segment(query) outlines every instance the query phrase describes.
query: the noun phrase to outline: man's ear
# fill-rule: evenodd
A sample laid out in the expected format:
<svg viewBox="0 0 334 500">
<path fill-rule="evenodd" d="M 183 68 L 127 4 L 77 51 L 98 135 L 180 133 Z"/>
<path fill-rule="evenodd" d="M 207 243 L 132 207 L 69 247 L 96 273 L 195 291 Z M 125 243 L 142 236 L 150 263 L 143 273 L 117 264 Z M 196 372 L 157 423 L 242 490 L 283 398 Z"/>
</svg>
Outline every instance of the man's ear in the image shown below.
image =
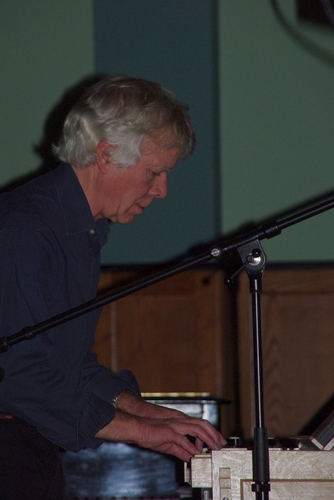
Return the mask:
<svg viewBox="0 0 334 500">
<path fill-rule="evenodd" d="M 111 158 L 110 157 L 110 151 L 111 149 L 116 147 L 117 146 L 107 141 L 102 141 L 100 142 L 99 142 L 96 148 L 96 163 L 99 168 L 101 171 L 106 172 L 109 166 L 113 163 Z"/>
</svg>

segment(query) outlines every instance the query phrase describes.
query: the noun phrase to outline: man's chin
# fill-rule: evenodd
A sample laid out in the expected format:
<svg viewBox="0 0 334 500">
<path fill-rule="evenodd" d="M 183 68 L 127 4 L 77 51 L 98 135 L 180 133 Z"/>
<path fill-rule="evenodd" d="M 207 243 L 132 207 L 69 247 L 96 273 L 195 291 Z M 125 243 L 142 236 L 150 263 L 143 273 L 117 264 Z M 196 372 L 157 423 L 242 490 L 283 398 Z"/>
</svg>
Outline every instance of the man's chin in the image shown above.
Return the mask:
<svg viewBox="0 0 334 500">
<path fill-rule="evenodd" d="M 117 220 L 117 222 L 124 225 L 129 224 L 135 219 L 135 215 L 134 214 L 130 214 L 125 217 L 122 217 Z"/>
<path fill-rule="evenodd" d="M 115 216 L 111 218 L 110 217 L 111 222 L 123 224 L 127 224 L 132 223 L 136 216 L 141 215 L 141 214 L 143 211 L 142 209 L 140 213 L 138 210 L 138 213 L 133 213 L 127 212 L 122 214 L 118 214 Z"/>
</svg>

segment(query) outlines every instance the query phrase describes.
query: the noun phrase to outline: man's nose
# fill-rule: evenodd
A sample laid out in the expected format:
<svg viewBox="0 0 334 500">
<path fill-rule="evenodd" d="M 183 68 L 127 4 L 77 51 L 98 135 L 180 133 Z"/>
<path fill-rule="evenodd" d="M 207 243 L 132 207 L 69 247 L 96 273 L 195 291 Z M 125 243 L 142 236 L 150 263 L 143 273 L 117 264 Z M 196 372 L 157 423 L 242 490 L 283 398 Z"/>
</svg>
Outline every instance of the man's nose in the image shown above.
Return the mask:
<svg viewBox="0 0 334 500">
<path fill-rule="evenodd" d="M 165 172 L 161 172 L 160 175 L 155 178 L 154 184 L 151 189 L 150 193 L 154 196 L 162 199 L 166 197 L 167 195 L 168 188 L 168 184 L 167 173 Z"/>
</svg>

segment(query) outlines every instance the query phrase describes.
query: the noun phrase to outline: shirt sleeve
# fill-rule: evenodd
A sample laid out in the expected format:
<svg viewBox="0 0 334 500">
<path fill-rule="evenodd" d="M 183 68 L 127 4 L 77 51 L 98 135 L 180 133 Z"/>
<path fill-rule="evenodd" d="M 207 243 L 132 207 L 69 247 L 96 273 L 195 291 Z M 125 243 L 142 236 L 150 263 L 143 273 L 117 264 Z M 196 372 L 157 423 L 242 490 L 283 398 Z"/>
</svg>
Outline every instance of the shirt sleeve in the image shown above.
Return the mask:
<svg viewBox="0 0 334 500">
<path fill-rule="evenodd" d="M 141 395 L 138 383 L 135 377 L 131 371 L 124 369 L 115 374 L 105 367 L 98 364 L 96 353 L 89 352 L 87 354 L 85 362 L 83 366 L 84 370 L 84 376 L 83 383 L 87 383 L 86 387 L 89 392 L 93 393 L 100 398 L 108 402 L 112 402 L 122 391 L 129 390 L 140 397 Z"/>
<path fill-rule="evenodd" d="M 0 385 L 0 410 L 17 415 L 36 427 L 39 432 L 52 442 L 66 450 L 77 451 L 85 447 L 97 448 L 102 442 L 93 436 L 115 417 L 115 409 L 111 402 L 120 392 L 127 389 L 140 394 L 137 382 L 132 373 L 126 370 L 115 374 L 98 364 L 95 356 L 89 350 L 100 311 L 94 311 L 37 335 L 33 340 L 25 340 L 12 346 L 8 351 L 0 355 L 0 365 L 5 371 L 5 376 Z M 1 231 L 0 246 L 0 272 L 1 336 L 7 336 L 21 331 L 24 327 L 36 324 L 79 304 L 78 293 L 70 293 L 74 285 L 63 280 L 66 275 L 66 259 L 61 258 L 56 239 L 39 231 L 21 227 L 19 231 L 13 230 Z M 82 296 L 80 304 L 89 298 Z"/>
</svg>

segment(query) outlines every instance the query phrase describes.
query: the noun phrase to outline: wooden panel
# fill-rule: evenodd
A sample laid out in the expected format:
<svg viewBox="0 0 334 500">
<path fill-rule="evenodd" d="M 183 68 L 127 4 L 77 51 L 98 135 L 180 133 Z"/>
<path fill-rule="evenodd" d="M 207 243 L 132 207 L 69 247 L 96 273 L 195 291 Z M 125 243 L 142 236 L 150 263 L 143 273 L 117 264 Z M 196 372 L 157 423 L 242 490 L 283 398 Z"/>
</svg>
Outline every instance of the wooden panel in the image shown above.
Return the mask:
<svg viewBox="0 0 334 500">
<path fill-rule="evenodd" d="M 313 269 L 305 270 L 294 270 L 266 270 L 263 281 L 263 292 L 261 297 L 262 309 L 265 421 L 270 436 L 279 437 L 289 437 L 300 433 L 309 422 L 333 396 L 334 362 L 334 269 Z M 247 274 L 240 276 L 240 288 L 238 294 L 240 390 L 240 401 L 242 428 L 246 439 L 251 438 L 254 425 L 252 361 L 252 344 L 250 295 Z"/>
<path fill-rule="evenodd" d="M 222 283 L 223 271 L 209 269 L 182 273 L 105 307 L 97 330 L 94 348 L 101 363 L 116 371 L 125 367 L 134 371 L 144 392 L 208 392 L 215 396 L 223 396 L 232 400 L 232 404 L 222 410 L 222 429 L 225 435 L 239 435 L 248 440 L 252 438 L 254 423 L 254 401 L 252 357 L 251 300 L 247 274 L 241 273 L 237 294 L 237 312 L 234 308 L 234 292 L 230 292 Z M 266 270 L 263 281 L 262 314 L 264 373 L 265 422 L 270 436 L 284 438 L 299 434 L 328 401 L 333 400 L 334 358 L 333 326 L 334 322 L 334 269 L 286 270 Z M 112 286 L 136 277 L 133 273 L 101 273 L 100 288 Z"/>
<path fill-rule="evenodd" d="M 224 340 L 222 333 L 222 312 L 231 310 L 226 304 L 228 294 L 222 294 L 222 272 L 210 269 L 201 271 L 187 271 L 105 306 L 96 333 L 94 348 L 100 362 L 115 371 L 128 367 L 136 374 L 143 392 L 208 392 L 215 396 L 226 396 L 230 389 L 226 375 L 225 358 L 231 357 L 225 347 L 229 348 L 229 340 Z M 107 287 L 136 275 L 120 273 L 101 273 L 100 288 Z M 226 365 L 232 369 L 232 363 Z"/>
</svg>

